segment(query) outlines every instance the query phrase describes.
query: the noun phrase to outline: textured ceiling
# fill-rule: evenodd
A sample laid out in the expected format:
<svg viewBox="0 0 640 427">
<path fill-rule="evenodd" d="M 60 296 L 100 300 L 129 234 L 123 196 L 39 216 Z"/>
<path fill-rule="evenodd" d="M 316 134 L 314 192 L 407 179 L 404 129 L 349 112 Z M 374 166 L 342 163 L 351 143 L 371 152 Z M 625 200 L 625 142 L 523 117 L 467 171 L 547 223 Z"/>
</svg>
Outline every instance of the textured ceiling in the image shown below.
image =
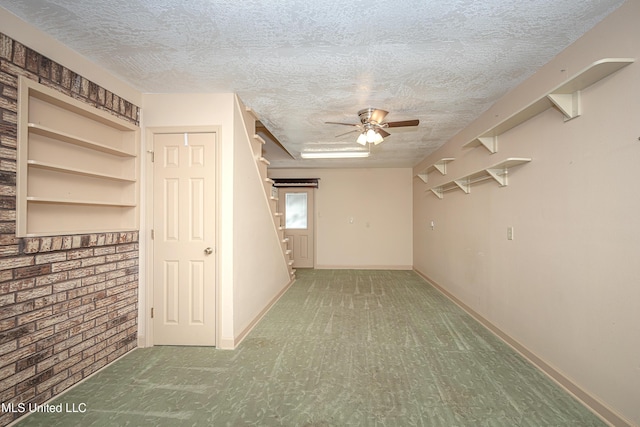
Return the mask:
<svg viewBox="0 0 640 427">
<path fill-rule="evenodd" d="M 236 92 L 298 161 L 271 151 L 272 167 L 335 166 L 412 167 L 464 127 L 510 89 L 529 76 L 624 2 L 620 0 L 350 0 L 242 0 L 0 0 L 1 6 L 123 79 L 143 92 Z M 388 110 L 387 120 L 421 119 L 418 128 L 391 129 L 392 136 L 374 148 L 368 159 L 342 160 L 298 160 L 302 150 L 362 148 L 355 143 L 356 134 L 335 138 L 351 128 L 323 123 L 327 121 L 358 122 L 357 111 L 369 107 Z"/>
</svg>

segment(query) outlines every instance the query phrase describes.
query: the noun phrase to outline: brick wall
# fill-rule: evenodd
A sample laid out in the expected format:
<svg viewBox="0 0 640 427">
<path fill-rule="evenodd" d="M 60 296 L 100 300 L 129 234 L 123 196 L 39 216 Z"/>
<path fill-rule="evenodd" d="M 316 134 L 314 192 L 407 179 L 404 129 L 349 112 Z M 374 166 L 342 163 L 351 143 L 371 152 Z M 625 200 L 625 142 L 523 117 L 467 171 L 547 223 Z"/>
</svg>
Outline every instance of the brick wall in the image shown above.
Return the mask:
<svg viewBox="0 0 640 427">
<path fill-rule="evenodd" d="M 16 205 L 17 85 L 19 75 L 25 76 L 137 124 L 138 107 L 0 33 L 0 403 L 43 403 L 135 347 L 137 334 L 138 272 L 138 231 L 30 238 L 15 238 Z M 20 414 L 0 413 L 0 425 L 6 425 Z"/>
</svg>

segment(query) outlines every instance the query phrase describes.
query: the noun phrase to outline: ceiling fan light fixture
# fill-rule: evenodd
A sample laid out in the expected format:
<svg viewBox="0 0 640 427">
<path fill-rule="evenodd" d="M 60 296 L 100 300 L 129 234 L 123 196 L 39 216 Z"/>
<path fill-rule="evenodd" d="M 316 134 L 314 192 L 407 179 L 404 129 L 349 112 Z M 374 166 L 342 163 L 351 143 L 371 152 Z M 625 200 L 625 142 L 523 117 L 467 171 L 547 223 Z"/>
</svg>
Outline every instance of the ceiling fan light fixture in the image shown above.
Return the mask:
<svg viewBox="0 0 640 427">
<path fill-rule="evenodd" d="M 376 139 L 376 132 L 372 129 L 371 128 L 366 131 L 366 139 L 368 143 L 373 143 Z"/>
<path fill-rule="evenodd" d="M 374 143 L 372 144 L 377 145 L 384 140 L 383 136 L 373 128 L 370 128 L 360 134 L 356 142 L 362 145 L 366 145 L 368 143 Z"/>
<path fill-rule="evenodd" d="M 341 136 L 355 132 L 359 132 L 356 142 L 361 145 L 365 146 L 371 144 L 377 145 L 384 141 L 384 138 L 391 135 L 385 129 L 389 128 L 417 126 L 420 124 L 418 119 L 388 122 L 383 121 L 389 112 L 383 110 L 371 108 L 367 108 L 357 112 L 361 123 L 324 122 L 326 123 L 356 127 L 358 129 L 343 133 L 337 136 Z"/>
</svg>

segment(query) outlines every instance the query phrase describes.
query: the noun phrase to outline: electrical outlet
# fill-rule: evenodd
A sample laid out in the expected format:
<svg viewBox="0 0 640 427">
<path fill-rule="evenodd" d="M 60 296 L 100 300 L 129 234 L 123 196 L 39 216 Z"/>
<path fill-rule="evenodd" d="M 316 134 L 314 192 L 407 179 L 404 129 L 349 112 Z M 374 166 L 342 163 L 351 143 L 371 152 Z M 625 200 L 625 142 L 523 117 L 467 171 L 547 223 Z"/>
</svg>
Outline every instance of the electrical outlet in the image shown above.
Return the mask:
<svg viewBox="0 0 640 427">
<path fill-rule="evenodd" d="M 512 227 L 508 227 L 507 230 L 507 239 L 510 240 L 514 240 L 514 228 Z"/>
</svg>

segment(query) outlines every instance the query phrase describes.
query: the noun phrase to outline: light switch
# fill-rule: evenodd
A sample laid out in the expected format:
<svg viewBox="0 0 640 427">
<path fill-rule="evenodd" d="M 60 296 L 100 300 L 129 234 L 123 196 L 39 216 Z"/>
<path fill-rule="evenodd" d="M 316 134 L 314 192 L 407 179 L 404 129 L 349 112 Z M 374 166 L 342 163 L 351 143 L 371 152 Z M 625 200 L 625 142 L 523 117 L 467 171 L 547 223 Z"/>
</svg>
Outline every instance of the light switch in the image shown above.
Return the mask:
<svg viewBox="0 0 640 427">
<path fill-rule="evenodd" d="M 507 230 L 507 239 L 510 240 L 514 240 L 514 228 L 512 227 L 508 227 Z"/>
</svg>

